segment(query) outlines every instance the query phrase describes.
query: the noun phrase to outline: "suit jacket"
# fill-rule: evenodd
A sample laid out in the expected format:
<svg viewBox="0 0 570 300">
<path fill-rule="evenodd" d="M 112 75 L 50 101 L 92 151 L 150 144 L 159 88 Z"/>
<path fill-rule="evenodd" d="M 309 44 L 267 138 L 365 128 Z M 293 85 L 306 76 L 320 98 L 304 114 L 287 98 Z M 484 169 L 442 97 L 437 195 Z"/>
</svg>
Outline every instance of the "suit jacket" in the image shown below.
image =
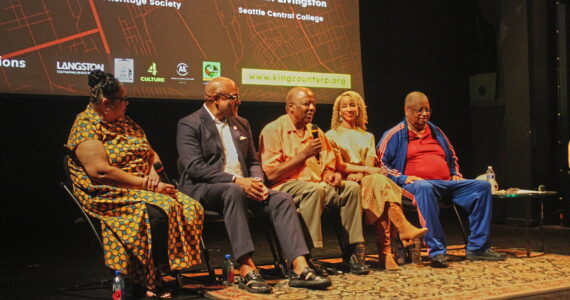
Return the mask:
<svg viewBox="0 0 570 300">
<path fill-rule="evenodd" d="M 179 190 L 198 200 L 202 200 L 202 197 L 212 184 L 232 181 L 234 175 L 224 172 L 225 158 L 222 140 L 213 119 L 206 109 L 204 107 L 178 121 L 177 138 L 179 178 Z M 254 145 L 250 126 L 247 120 L 239 116 L 228 120 L 228 122 L 244 177 L 255 177 L 264 178 Z"/>
</svg>

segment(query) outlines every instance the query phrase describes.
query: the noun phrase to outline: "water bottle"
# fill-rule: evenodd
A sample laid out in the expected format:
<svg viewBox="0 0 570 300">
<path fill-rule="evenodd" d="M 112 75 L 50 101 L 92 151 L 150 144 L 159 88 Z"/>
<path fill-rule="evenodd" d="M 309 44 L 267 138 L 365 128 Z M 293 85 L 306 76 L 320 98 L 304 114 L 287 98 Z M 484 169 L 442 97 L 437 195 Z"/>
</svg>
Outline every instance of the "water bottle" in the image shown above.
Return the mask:
<svg viewBox="0 0 570 300">
<path fill-rule="evenodd" d="M 486 177 L 486 181 L 488 181 L 491 185 L 491 190 L 493 193 L 497 191 L 498 191 L 498 185 L 496 181 L 495 174 L 494 170 L 493 170 L 492 166 L 488 166 L 486 173 L 485 172 Z"/>
<path fill-rule="evenodd" d="M 419 265 L 423 264 L 422 263 L 421 256 L 421 240 L 419 239 L 414 239 L 413 242 L 412 263 Z"/>
<path fill-rule="evenodd" d="M 113 286 L 112 284 L 113 293 L 112 298 L 113 296 L 113 300 L 124 300 L 126 299 L 125 294 L 125 285 L 124 280 L 121 275 L 121 271 L 120 270 L 116 270 L 115 272 L 115 276 L 113 280 Z"/>
<path fill-rule="evenodd" d="M 233 285 L 234 281 L 234 265 L 232 261 L 231 262 L 231 258 L 230 254 L 225 254 L 225 260 L 222 265 L 222 279 L 223 285 L 228 286 L 229 286 Z"/>
</svg>

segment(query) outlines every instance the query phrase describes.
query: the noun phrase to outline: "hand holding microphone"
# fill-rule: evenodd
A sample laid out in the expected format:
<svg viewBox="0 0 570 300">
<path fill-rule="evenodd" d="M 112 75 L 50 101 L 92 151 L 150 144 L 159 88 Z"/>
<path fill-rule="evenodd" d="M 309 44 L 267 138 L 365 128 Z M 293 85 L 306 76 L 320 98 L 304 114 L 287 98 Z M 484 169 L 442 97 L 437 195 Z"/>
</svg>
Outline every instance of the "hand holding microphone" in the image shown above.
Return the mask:
<svg viewBox="0 0 570 300">
<path fill-rule="evenodd" d="M 322 149 L 322 145 L 321 141 L 319 137 L 319 127 L 315 124 L 311 124 L 311 132 L 313 139 L 311 142 L 305 149 L 307 156 L 307 158 L 314 156 L 317 160 L 318 162 L 320 159 L 320 153 Z"/>
</svg>

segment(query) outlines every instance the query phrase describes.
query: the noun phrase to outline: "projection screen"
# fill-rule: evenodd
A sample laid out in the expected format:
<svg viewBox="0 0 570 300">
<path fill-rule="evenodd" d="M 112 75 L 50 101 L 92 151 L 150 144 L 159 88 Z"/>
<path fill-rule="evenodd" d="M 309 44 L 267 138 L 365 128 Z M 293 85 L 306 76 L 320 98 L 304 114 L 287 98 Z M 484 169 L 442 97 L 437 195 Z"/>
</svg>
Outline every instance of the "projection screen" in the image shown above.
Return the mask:
<svg viewBox="0 0 570 300">
<path fill-rule="evenodd" d="M 93 69 L 101 69 L 115 74 L 128 88 L 130 97 L 170 99 L 202 99 L 204 84 L 218 76 L 230 77 L 238 83 L 243 101 L 283 101 L 286 92 L 293 86 L 308 86 L 315 91 L 320 103 L 331 103 L 338 94 L 349 89 L 363 93 L 363 85 L 360 46 L 358 0 L 100 0 L 0 0 L 0 93 L 9 94 L 56 95 L 87 95 L 86 75 Z"/>
</svg>

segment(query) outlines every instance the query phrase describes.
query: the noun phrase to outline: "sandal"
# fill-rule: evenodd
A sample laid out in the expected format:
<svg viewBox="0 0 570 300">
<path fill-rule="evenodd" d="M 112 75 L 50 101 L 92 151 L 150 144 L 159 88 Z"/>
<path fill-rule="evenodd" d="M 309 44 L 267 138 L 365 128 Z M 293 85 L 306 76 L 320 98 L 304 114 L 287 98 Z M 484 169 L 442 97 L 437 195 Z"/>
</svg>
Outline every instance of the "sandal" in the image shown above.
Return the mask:
<svg viewBox="0 0 570 300">
<path fill-rule="evenodd" d="M 272 287 L 263 279 L 261 275 L 257 269 L 250 271 L 245 277 L 240 277 L 238 281 L 239 287 L 241 289 L 243 289 L 251 293 L 255 293 L 266 294 L 272 292 Z"/>
<path fill-rule="evenodd" d="M 173 293 L 170 291 L 165 290 L 161 291 L 157 291 L 147 290 L 145 294 L 147 298 L 162 299 L 172 299 L 173 297 Z"/>
<path fill-rule="evenodd" d="M 290 274 L 289 285 L 291 287 L 303 288 L 314 289 L 325 289 L 332 285 L 331 280 L 327 277 L 317 275 L 315 271 L 310 268 L 306 267 L 301 274 L 297 274 L 292 270 Z"/>
</svg>

